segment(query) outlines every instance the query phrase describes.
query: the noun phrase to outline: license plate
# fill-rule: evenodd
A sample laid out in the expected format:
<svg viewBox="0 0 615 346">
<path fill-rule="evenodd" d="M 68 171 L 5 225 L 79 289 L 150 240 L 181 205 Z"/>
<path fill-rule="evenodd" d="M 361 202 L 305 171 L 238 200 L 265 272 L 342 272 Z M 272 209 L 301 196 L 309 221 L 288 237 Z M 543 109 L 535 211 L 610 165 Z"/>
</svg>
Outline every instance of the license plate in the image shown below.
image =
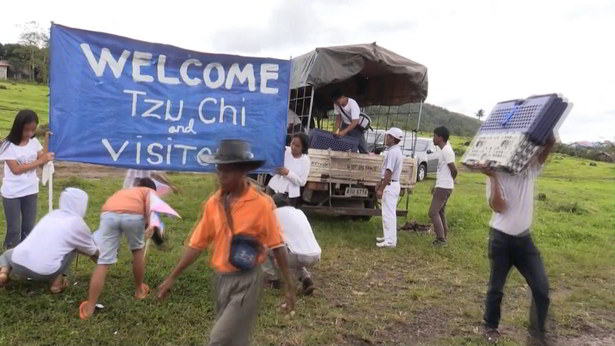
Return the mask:
<svg viewBox="0 0 615 346">
<path fill-rule="evenodd" d="M 346 196 L 355 197 L 368 197 L 368 189 L 364 188 L 360 188 L 348 187 L 345 190 L 345 194 Z"/>
</svg>

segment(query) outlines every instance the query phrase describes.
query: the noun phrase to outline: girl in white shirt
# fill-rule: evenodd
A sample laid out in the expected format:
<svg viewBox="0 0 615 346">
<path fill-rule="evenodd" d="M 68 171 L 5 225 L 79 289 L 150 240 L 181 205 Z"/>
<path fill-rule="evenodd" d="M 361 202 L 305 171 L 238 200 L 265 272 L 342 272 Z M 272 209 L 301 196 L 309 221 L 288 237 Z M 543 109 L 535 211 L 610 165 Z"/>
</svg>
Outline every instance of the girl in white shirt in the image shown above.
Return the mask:
<svg viewBox="0 0 615 346">
<path fill-rule="evenodd" d="M 36 220 L 37 200 L 39 189 L 39 180 L 36 173 L 36 168 L 54 159 L 54 153 L 47 153 L 49 132 L 45 134 L 44 148 L 34 136 L 38 125 L 38 115 L 32 110 L 25 109 L 18 112 L 9 134 L 0 146 L 0 161 L 4 161 L 4 176 L 0 192 L 2 196 L 7 227 L 4 245 L 4 249 L 9 249 L 15 247 L 27 236 L 34 226 Z"/>
<path fill-rule="evenodd" d="M 304 133 L 293 134 L 290 147 L 287 147 L 285 153 L 284 167 L 276 169 L 276 175 L 269 181 L 268 190 L 271 194 L 275 193 L 286 194 L 289 198 L 291 205 L 296 207 L 300 202 L 300 188 L 306 185 L 311 163 L 308 155 L 308 138 Z"/>
</svg>

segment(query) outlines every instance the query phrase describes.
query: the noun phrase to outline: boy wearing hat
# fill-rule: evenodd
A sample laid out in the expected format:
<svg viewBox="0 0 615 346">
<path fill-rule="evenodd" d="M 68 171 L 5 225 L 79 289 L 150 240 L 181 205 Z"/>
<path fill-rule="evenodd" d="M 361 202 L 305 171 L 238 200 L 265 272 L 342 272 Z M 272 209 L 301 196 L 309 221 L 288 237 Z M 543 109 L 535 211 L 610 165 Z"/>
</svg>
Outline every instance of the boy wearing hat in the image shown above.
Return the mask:
<svg viewBox="0 0 615 346">
<path fill-rule="evenodd" d="M 174 282 L 181 273 L 198 258 L 203 251 L 211 245 L 212 249 L 210 264 L 215 272 L 214 288 L 216 319 L 210 334 L 209 345 L 249 345 L 250 333 L 256 318 L 263 285 L 263 274 L 261 268 L 267 249 L 271 249 L 281 270 L 286 288 L 286 306 L 291 312 L 294 307 L 294 286 L 289 274 L 286 248 L 282 236 L 274 211 L 275 207 L 270 197 L 250 185 L 247 180 L 247 173 L 265 164 L 263 160 L 255 160 L 249 143 L 241 140 L 222 140 L 219 145 L 218 151 L 214 157 L 203 154 L 200 158 L 202 162 L 216 164 L 220 189 L 205 202 L 203 217 L 194 230 L 182 257 L 171 273 L 158 288 L 158 298 L 164 298 L 169 292 Z"/>
<path fill-rule="evenodd" d="M 385 144 L 388 148 L 385 152 L 384 162 L 381 171 L 381 180 L 377 188 L 377 194 L 382 197 L 382 216 L 384 237 L 377 237 L 377 247 L 395 247 L 397 240 L 397 227 L 396 208 L 397 202 L 400 192 L 400 179 L 403 163 L 403 156 L 399 144 L 404 135 L 402 129 L 393 127 L 386 132 L 385 140 Z"/>
</svg>

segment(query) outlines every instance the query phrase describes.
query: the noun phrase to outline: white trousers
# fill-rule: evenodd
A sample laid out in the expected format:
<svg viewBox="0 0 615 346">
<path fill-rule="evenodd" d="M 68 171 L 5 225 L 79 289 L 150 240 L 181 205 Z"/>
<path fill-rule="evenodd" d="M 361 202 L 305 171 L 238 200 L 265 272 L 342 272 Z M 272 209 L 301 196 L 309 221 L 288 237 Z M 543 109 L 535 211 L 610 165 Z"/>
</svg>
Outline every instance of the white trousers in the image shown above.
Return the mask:
<svg viewBox="0 0 615 346">
<path fill-rule="evenodd" d="M 396 207 L 400 192 L 400 186 L 399 182 L 391 182 L 390 185 L 386 186 L 383 192 L 382 203 L 381 202 L 382 210 L 383 231 L 385 239 L 384 242 L 389 245 L 396 245 L 397 239 L 397 226 Z"/>
</svg>

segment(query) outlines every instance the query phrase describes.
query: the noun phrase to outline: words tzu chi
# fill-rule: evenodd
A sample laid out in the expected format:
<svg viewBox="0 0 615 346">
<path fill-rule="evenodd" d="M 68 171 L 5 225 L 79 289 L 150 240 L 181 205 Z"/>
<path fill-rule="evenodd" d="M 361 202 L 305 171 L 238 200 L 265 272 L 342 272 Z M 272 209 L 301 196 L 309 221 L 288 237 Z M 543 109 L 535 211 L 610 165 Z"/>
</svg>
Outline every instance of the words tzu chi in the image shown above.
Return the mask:
<svg viewBox="0 0 615 346">
<path fill-rule="evenodd" d="M 168 75 L 166 70 L 167 56 L 160 54 L 156 59 L 152 53 L 146 52 L 124 50 L 116 59 L 108 48 L 102 47 L 98 60 L 94 55 L 88 43 L 82 43 L 80 47 L 92 70 L 97 77 L 102 77 L 107 65 L 116 79 L 121 78 L 127 62 L 131 60 L 133 81 L 141 83 L 159 83 L 169 85 L 183 85 L 212 89 L 224 89 L 229 90 L 240 85 L 245 89 L 265 95 L 278 95 L 279 89 L 269 85 L 271 81 L 277 81 L 279 77 L 279 64 L 263 63 L 256 67 L 250 63 L 242 64 L 234 63 L 226 67 L 218 62 L 210 62 L 206 64 L 195 58 L 186 59 L 179 67 L 179 76 Z M 204 97 L 196 107 L 197 112 L 194 117 L 181 122 L 184 111 L 184 100 L 160 100 L 149 97 L 145 91 L 125 89 L 123 91 L 131 104 L 131 116 L 160 119 L 174 124 L 168 128 L 169 134 L 179 133 L 196 135 L 194 128 L 195 119 L 206 125 L 224 122 L 224 114 L 229 115 L 233 125 L 246 126 L 246 110 L 243 104 L 230 105 L 222 98 Z M 143 136 L 136 136 L 132 144 L 130 140 L 113 144 L 107 139 L 100 140 L 113 160 L 117 161 L 129 146 L 134 145 L 135 163 L 140 164 L 142 160 L 152 165 L 171 165 L 173 151 L 180 153 L 182 165 L 186 165 L 188 158 L 193 158 L 202 166 L 208 165 L 199 161 L 200 154 L 211 154 L 211 149 L 206 147 L 201 148 L 177 143 L 173 144 L 171 138 L 167 138 L 167 143 L 141 143 Z M 140 68 L 155 65 L 155 76 L 147 74 Z M 217 109 L 214 113 L 205 111 L 206 107 Z M 137 108 L 143 109 L 145 105 L 145 111 L 138 113 Z M 142 159 L 142 153 L 146 153 L 147 157 Z M 257 86 L 257 75 L 259 82 Z"/>
</svg>

